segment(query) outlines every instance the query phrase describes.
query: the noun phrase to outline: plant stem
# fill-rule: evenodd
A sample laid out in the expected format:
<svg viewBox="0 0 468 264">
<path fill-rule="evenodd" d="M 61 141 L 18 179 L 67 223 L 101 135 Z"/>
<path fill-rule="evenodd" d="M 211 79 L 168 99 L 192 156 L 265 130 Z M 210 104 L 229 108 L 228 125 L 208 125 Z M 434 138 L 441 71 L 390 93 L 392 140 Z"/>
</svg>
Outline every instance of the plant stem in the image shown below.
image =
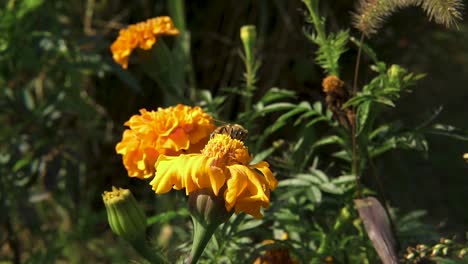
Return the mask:
<svg viewBox="0 0 468 264">
<path fill-rule="evenodd" d="M 159 264 L 160 263 L 165 263 L 163 264 L 169 263 L 169 261 L 155 251 L 155 249 L 151 248 L 144 239 L 138 239 L 133 241 L 129 241 L 132 246 L 140 255 L 151 263 L 155 263 Z"/>
<path fill-rule="evenodd" d="M 357 147 L 356 136 L 357 114 L 356 107 L 353 106 L 352 111 L 351 137 L 352 145 L 352 172 L 355 176 L 355 186 L 358 199 L 361 197 L 359 186 L 359 177 L 357 157 Z M 364 39 L 364 35 L 362 32 L 360 39 L 360 45 L 359 45 L 354 74 L 353 86 L 352 97 L 356 96 L 357 92 L 357 86 L 359 71 L 361 54 L 362 50 L 362 44 Z"/>
<path fill-rule="evenodd" d="M 192 217 L 194 228 L 194 238 L 190 255 L 189 259 L 187 260 L 187 264 L 196 264 L 199 259 L 204 251 L 205 248 L 214 233 L 216 229 L 219 225 L 215 224 L 208 225 L 206 226 L 201 223 L 194 217 Z"/>
</svg>

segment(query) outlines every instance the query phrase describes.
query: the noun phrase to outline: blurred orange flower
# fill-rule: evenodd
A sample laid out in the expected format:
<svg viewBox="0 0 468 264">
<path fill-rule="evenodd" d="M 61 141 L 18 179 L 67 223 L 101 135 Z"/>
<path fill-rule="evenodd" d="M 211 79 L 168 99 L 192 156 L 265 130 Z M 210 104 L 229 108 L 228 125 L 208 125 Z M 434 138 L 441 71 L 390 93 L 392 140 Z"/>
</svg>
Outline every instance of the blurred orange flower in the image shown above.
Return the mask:
<svg viewBox="0 0 468 264">
<path fill-rule="evenodd" d="M 180 190 L 185 188 L 187 195 L 193 191 L 206 188 L 210 190 L 217 196 L 221 192 L 224 198 L 227 211 L 234 209 L 236 213 L 244 212 L 258 218 L 262 217 L 260 207 L 269 208 L 270 190 L 274 190 L 277 185 L 277 181 L 270 170 L 267 162 L 263 161 L 250 166 L 251 157 L 243 142 L 223 134 L 215 134 L 200 153 L 175 156 L 160 155 L 156 163 L 156 175 L 150 183 L 154 191 L 159 194 L 168 192 L 172 189 Z"/>
<path fill-rule="evenodd" d="M 111 44 L 111 51 L 113 55 L 113 59 L 125 69 L 128 67 L 128 60 L 133 50 L 138 47 L 145 50 L 149 50 L 156 42 L 158 37 L 164 35 L 175 35 L 179 34 L 179 30 L 174 25 L 170 17 L 166 16 L 162 16 L 146 20 L 146 21 L 131 25 L 124 29 L 120 30 L 118 38 Z"/>
<path fill-rule="evenodd" d="M 269 249 L 261 256 L 256 259 L 253 264 L 297 264 L 300 262 L 299 261 L 291 257 L 288 249 L 284 247 L 279 246 L 277 247 L 273 247 Z M 272 240 L 265 240 L 261 243 L 264 245 L 275 245 L 275 242 Z"/>
<path fill-rule="evenodd" d="M 174 107 L 164 108 L 160 108 L 156 111 L 148 111 L 142 108 L 139 115 L 133 116 L 124 124 L 130 128 L 124 131 L 122 139 L 116 146 L 116 153 L 123 155 L 123 162 L 129 176 L 143 179 L 153 177 L 155 170 L 155 164 L 160 154 L 171 156 L 183 153 L 190 153 L 199 152 L 205 145 L 208 141 L 210 134 L 214 129 L 213 118 L 206 113 L 199 107 L 191 107 L 180 104 Z"/>
</svg>

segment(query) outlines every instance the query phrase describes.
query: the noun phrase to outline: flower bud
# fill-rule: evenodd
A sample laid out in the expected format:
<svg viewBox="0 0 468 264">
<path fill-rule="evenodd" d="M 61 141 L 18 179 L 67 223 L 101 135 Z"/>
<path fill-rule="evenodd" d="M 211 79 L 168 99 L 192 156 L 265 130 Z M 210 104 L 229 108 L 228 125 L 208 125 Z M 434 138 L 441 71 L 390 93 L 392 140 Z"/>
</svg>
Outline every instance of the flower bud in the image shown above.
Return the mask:
<svg viewBox="0 0 468 264">
<path fill-rule="evenodd" d="M 244 46 L 245 51 L 247 60 L 248 60 L 252 59 L 252 55 L 256 45 L 256 41 L 257 37 L 256 27 L 253 25 L 246 25 L 241 27 L 240 32 L 240 37 Z"/>
<path fill-rule="evenodd" d="M 215 196 L 211 190 L 207 189 L 200 189 L 190 193 L 189 198 L 189 209 L 192 215 L 202 224 L 206 226 L 213 225 L 219 225 L 223 223 L 228 220 L 232 213 L 227 212 L 225 205 L 225 199 L 221 196 Z"/>
<path fill-rule="evenodd" d="M 207 244 L 211 238 L 218 226 L 227 221 L 232 214 L 233 213 L 226 210 L 224 198 L 221 196 L 217 196 L 209 189 L 198 189 L 198 190 L 191 192 L 189 196 L 189 209 L 192 217 L 194 229 L 192 249 L 187 263 L 192 264 L 197 262 Z M 223 189 L 221 189 L 220 193 L 224 193 Z"/>
<path fill-rule="evenodd" d="M 106 191 L 102 196 L 107 212 L 109 225 L 114 233 L 129 241 L 133 241 L 144 238 L 146 226 L 146 218 L 143 211 L 130 191 L 131 190 L 113 187 L 111 192 Z"/>
</svg>

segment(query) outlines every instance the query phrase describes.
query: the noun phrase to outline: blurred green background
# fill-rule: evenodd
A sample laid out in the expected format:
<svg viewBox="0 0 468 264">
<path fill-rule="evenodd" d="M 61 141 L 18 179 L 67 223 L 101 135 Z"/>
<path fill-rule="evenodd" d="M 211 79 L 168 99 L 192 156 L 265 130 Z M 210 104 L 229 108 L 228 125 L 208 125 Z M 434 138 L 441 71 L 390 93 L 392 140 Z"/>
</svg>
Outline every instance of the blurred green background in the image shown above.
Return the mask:
<svg viewBox="0 0 468 264">
<path fill-rule="evenodd" d="M 169 196 L 159 198 L 156 206 L 155 196 L 144 181 L 129 179 L 114 148 L 124 129 L 123 123 L 141 108 L 154 109 L 163 105 L 164 91 L 145 75 L 134 59 L 130 60 L 129 70 L 125 71 L 113 62 L 109 48 L 120 28 L 156 16 L 167 15 L 169 11 L 165 1 L 141 0 L 137 1 L 99 0 L 74 1 L 54 0 L 2 1 L 0 16 L 0 146 L 0 260 L 27 263 L 76 262 L 83 256 L 91 262 L 115 263 L 133 253 L 111 234 L 107 225 L 100 194 L 114 185 L 130 188 L 150 213 L 163 211 Z M 322 70 L 314 64 L 315 46 L 304 37 L 304 9 L 300 1 L 263 0 L 253 1 L 186 1 L 186 23 L 191 35 L 192 62 L 198 89 L 206 89 L 215 94 L 223 94 L 223 88 L 237 86 L 242 81 L 243 65 L 239 57 L 240 44 L 239 29 L 244 24 L 256 24 L 259 37 L 259 55 L 263 61 L 258 85 L 260 94 L 272 87 L 294 90 L 300 95 L 300 100 L 323 101 L 325 96 L 321 91 Z M 402 65 L 415 73 L 427 73 L 427 77 L 419 81 L 413 92 L 404 95 L 394 112 L 382 114 L 382 119 L 400 119 L 406 127 L 416 127 L 435 112 L 440 111 L 437 122 L 468 130 L 468 44 L 468 12 L 464 10 L 465 21 L 459 24 L 458 30 L 448 30 L 433 23 L 429 23 L 421 10 L 415 8 L 401 11 L 390 18 L 380 32 L 368 40 L 383 61 Z M 468 188 L 468 165 L 461 157 L 468 149 L 466 142 L 432 134 L 429 138 L 429 151 L 426 157 L 411 151 L 393 151 L 377 161 L 378 174 L 383 178 L 386 195 L 391 205 L 405 211 L 424 209 L 428 211 L 427 223 L 436 227 L 442 234 L 463 236 L 468 229 L 468 211 L 466 207 Z M 322 14 L 327 17 L 327 28 L 332 31 L 350 27 L 353 0 L 322 1 Z M 356 53 L 356 48 L 351 45 L 342 60 L 345 83 L 351 83 Z M 223 118 L 228 119 L 240 110 L 236 108 L 236 98 L 231 98 L 223 110 Z M 368 68 L 370 61 L 364 57 L 361 72 L 361 84 L 373 77 Z M 367 186 L 375 186 L 374 179 L 364 177 Z M 351 34 L 358 37 L 358 32 L 352 29 Z"/>
</svg>

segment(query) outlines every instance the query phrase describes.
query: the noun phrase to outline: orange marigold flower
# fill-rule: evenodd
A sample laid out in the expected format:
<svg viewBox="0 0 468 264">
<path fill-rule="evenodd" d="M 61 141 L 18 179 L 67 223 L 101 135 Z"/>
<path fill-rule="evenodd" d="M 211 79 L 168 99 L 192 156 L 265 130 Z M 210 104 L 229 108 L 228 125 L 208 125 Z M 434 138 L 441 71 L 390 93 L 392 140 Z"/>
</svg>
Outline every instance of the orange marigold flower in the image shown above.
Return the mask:
<svg viewBox="0 0 468 264">
<path fill-rule="evenodd" d="M 216 196 L 223 195 L 227 211 L 234 209 L 236 213 L 244 212 L 258 218 L 262 217 L 259 207 L 268 208 L 270 199 L 270 190 L 276 189 L 277 181 L 271 171 L 267 162 L 263 161 L 253 165 L 249 165 L 252 159 L 242 141 L 230 137 L 224 134 L 215 134 L 199 154 L 183 154 L 176 157 L 164 155 L 160 155 L 156 163 L 156 175 L 150 183 L 154 191 L 159 194 L 168 192 L 172 189 L 180 190 L 185 188 L 187 195 L 193 191 L 206 188 L 212 191 Z"/>
<path fill-rule="evenodd" d="M 288 249 L 284 247 L 279 246 L 277 247 L 273 247 L 267 250 L 266 250 L 265 254 L 259 257 L 255 260 L 253 264 L 295 264 L 300 263 L 295 259 L 294 259 L 290 256 L 289 251 Z M 261 243 L 264 245 L 275 245 L 275 242 L 272 240 L 265 240 Z"/>
<path fill-rule="evenodd" d="M 133 50 L 138 47 L 145 50 L 149 50 L 156 42 L 158 37 L 164 35 L 175 35 L 179 34 L 179 30 L 174 25 L 170 17 L 166 16 L 147 19 L 146 21 L 131 25 L 125 29 L 120 30 L 118 38 L 111 44 L 111 51 L 113 55 L 113 59 L 125 69 L 128 67 L 128 60 Z"/>
<path fill-rule="evenodd" d="M 199 107 L 191 107 L 180 104 L 174 107 L 164 108 L 160 108 L 156 111 L 148 111 L 142 108 L 139 115 L 133 116 L 124 124 L 130 128 L 125 130 L 121 141 L 116 146 L 116 153 L 123 155 L 123 162 L 128 172 L 129 176 L 143 179 L 153 177 L 155 170 L 155 164 L 160 154 L 169 155 L 178 155 L 182 153 L 191 153 L 198 152 L 204 147 L 208 140 L 210 134 L 215 128 L 212 117 L 207 114 Z"/>
</svg>

